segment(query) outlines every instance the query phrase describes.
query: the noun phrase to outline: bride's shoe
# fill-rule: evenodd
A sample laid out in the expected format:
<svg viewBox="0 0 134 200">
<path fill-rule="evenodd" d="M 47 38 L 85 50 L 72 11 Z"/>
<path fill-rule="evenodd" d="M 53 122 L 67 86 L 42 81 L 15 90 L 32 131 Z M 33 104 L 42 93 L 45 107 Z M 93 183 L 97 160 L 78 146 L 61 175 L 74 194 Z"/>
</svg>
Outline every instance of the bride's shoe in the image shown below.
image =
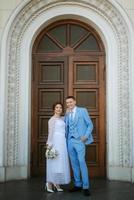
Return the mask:
<svg viewBox="0 0 134 200">
<path fill-rule="evenodd" d="M 57 186 L 55 183 L 54 185 L 55 189 L 59 192 L 63 192 L 63 189 L 59 187 L 61 186 Z"/>
<path fill-rule="evenodd" d="M 53 190 L 49 188 L 49 184 L 47 183 L 46 182 L 46 187 L 45 188 L 47 192 L 53 193 L 54 191 Z"/>
</svg>

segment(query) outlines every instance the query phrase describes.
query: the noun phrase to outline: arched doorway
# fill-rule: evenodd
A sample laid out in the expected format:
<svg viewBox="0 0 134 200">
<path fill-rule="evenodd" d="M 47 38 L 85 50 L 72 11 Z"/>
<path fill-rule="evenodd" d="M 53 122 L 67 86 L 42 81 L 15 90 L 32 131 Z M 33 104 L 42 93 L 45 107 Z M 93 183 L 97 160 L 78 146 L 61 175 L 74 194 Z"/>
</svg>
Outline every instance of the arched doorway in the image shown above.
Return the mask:
<svg viewBox="0 0 134 200">
<path fill-rule="evenodd" d="M 74 95 L 77 100 L 77 104 L 81 106 L 85 106 L 89 112 L 94 124 L 93 137 L 94 135 L 94 143 L 87 147 L 87 162 L 91 178 L 92 177 L 104 177 L 106 168 L 105 163 L 105 114 L 105 51 L 101 40 L 96 31 L 88 25 L 75 20 L 64 20 L 52 24 L 43 30 L 36 39 L 33 47 L 32 58 L 33 63 L 32 78 L 32 113 L 31 156 L 31 175 L 34 176 L 44 175 L 45 165 L 45 150 L 44 146 L 46 141 L 48 132 L 47 125 L 48 120 L 53 113 L 52 108 L 53 103 L 60 100 L 65 106 L 65 97 L 68 95 Z"/>
</svg>

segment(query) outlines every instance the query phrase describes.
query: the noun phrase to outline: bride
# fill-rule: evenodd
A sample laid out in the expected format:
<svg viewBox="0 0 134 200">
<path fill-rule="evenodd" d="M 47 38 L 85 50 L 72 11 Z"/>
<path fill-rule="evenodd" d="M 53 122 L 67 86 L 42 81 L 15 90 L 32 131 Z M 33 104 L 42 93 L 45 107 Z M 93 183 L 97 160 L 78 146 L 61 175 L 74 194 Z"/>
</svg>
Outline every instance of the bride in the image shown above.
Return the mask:
<svg viewBox="0 0 134 200">
<path fill-rule="evenodd" d="M 57 151 L 57 156 L 51 159 L 52 158 L 47 158 L 46 177 L 46 188 L 47 192 L 54 192 L 53 188 L 55 188 L 57 191 L 62 192 L 63 190 L 60 186 L 60 184 L 68 184 L 70 181 L 70 171 L 68 155 L 67 150 L 65 134 L 65 124 L 64 119 L 61 115 L 63 111 L 63 106 L 60 102 L 56 103 L 53 106 L 54 115 L 49 119 L 48 124 L 48 134 L 47 145 L 48 149 L 54 148 L 53 149 Z"/>
</svg>

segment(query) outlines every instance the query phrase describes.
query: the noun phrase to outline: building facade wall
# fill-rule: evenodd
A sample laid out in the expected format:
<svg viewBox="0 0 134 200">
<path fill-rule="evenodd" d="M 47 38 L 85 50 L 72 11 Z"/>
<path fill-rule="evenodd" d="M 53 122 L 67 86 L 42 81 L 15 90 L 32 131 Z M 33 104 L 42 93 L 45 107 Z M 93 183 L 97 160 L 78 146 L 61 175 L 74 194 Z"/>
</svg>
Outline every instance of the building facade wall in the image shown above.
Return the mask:
<svg viewBox="0 0 134 200">
<path fill-rule="evenodd" d="M 2 32 L 6 24 L 13 12 L 16 7 L 24 1 L 25 0 L 0 0 L 0 6 L 1 4 L 0 9 L 0 39 L 2 36 Z M 134 27 L 134 1 L 132 0 L 115 0 L 115 2 L 119 3 L 119 4 L 125 11 L 129 17 L 133 24 Z M 108 0 L 110 1 L 112 0 Z"/>
<path fill-rule="evenodd" d="M 0 91 L 1 96 L 0 105 L 1 118 L 0 121 L 0 149 L 0 181 L 15 179 L 27 178 L 29 174 L 30 130 L 30 108 L 30 81 L 31 67 L 30 58 L 32 45 L 40 30 L 49 24 L 59 19 L 68 18 L 75 18 L 79 17 L 80 20 L 90 24 L 98 31 L 104 43 L 106 49 L 107 81 L 107 123 L 106 127 L 107 137 L 107 177 L 110 179 L 125 180 L 134 182 L 134 151 L 133 147 L 134 141 L 133 131 L 134 129 L 133 124 L 134 116 L 133 118 L 134 109 L 133 105 L 134 95 L 132 91 L 133 80 L 134 80 L 132 67 L 134 62 L 132 54 L 134 52 L 132 34 L 133 36 L 133 18 L 134 6 L 131 0 L 125 1 L 121 0 L 117 2 L 113 0 L 108 1 L 104 0 L 94 0 L 89 2 L 88 0 L 70 1 L 58 1 L 53 2 L 52 0 L 46 1 L 27 1 L 12 1 L 11 5 L 5 0 L 2 5 L 0 12 L 3 17 L 0 22 L 1 32 L 1 46 Z M 120 4 L 124 6 L 123 10 Z M 26 53 L 25 49 L 29 50 Z"/>
</svg>

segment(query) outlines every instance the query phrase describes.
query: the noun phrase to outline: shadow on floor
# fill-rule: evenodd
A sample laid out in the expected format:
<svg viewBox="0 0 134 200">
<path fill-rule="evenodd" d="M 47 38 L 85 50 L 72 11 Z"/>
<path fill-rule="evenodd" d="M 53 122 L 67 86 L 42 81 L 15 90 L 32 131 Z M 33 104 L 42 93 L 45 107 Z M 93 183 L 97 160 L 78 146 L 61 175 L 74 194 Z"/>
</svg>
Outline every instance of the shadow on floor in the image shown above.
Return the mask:
<svg viewBox="0 0 134 200">
<path fill-rule="evenodd" d="M 4 183 L 0 183 L 0 200 L 12 200 L 10 199 L 17 200 L 87 200 L 85 199 L 94 200 L 133 200 L 134 198 L 134 184 L 129 183 L 125 182 L 115 181 L 109 181 L 102 179 L 97 179 L 91 180 L 91 196 L 89 197 L 85 197 L 82 192 L 70 193 L 68 191 L 68 186 L 64 186 L 64 192 L 56 192 L 52 194 L 45 191 L 43 180 L 38 178 L 31 178 L 33 179 L 17 181 L 12 181 Z"/>
</svg>

